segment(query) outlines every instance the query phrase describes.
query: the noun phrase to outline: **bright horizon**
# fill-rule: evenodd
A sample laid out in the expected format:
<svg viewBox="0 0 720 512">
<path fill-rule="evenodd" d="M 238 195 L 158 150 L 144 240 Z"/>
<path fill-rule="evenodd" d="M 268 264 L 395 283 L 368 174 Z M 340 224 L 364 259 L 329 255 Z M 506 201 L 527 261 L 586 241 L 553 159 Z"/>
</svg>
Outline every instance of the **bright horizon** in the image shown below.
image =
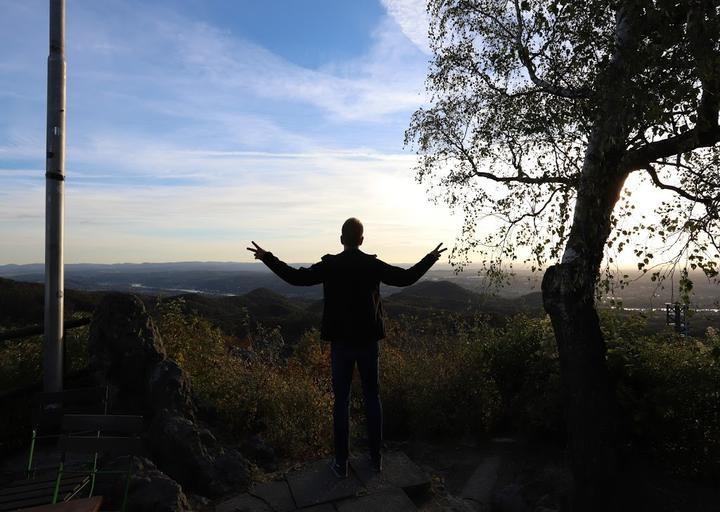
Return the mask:
<svg viewBox="0 0 720 512">
<path fill-rule="evenodd" d="M 67 3 L 66 51 L 68 75 L 65 244 L 65 263 L 130 263 L 186 261 L 253 261 L 245 247 L 253 240 L 288 262 L 314 262 L 323 254 L 341 251 L 339 232 L 343 220 L 354 215 L 366 225 L 364 250 L 392 263 L 415 262 L 442 241 L 451 248 L 463 221 L 443 204 L 433 204 L 414 176 L 415 155 L 402 142 L 412 112 L 424 103 L 424 80 L 430 58 L 424 0 L 317 1 L 310 3 L 204 1 L 75 0 Z M 44 261 L 45 119 L 48 12 L 45 0 L 6 0 L 0 22 L 0 180 L 0 264 L 38 263 Z"/>
</svg>

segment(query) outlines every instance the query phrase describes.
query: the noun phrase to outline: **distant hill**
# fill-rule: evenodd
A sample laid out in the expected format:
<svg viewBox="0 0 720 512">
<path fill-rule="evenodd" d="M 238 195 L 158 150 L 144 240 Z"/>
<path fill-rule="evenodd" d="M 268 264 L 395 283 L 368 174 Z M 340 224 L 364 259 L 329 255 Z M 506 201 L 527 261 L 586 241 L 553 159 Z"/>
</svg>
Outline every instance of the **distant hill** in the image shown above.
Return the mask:
<svg viewBox="0 0 720 512">
<path fill-rule="evenodd" d="M 289 298 L 264 288 L 260 288 L 239 296 L 214 296 L 199 294 L 185 294 L 177 296 L 183 299 L 186 312 L 194 312 L 210 320 L 228 334 L 241 338 L 247 335 L 247 324 L 258 321 L 267 326 L 280 326 L 285 337 L 297 338 L 308 329 L 319 326 L 321 313 L 322 302 L 298 298 Z M 314 307 L 316 303 L 321 307 Z M 152 298 L 153 304 L 156 298 Z"/>
<path fill-rule="evenodd" d="M 473 300 L 480 295 L 449 281 L 433 281 L 428 280 L 421 281 L 411 286 L 402 289 L 398 292 L 391 295 L 391 297 L 420 297 L 442 299 L 452 301 L 464 302 Z"/>
<path fill-rule="evenodd" d="M 406 288 L 387 297 L 386 304 L 389 312 L 398 311 L 407 312 L 413 309 L 424 310 L 443 310 L 471 314 L 477 312 L 498 315 L 506 315 L 521 312 L 532 314 L 542 314 L 542 308 L 541 294 L 537 292 L 510 299 L 492 295 L 476 293 L 449 281 L 436 281 L 426 280 Z"/>
<path fill-rule="evenodd" d="M 265 288 L 259 288 L 242 295 L 227 297 L 198 294 L 183 294 L 179 296 L 184 300 L 186 311 L 193 311 L 211 320 L 226 333 L 242 338 L 246 335 L 246 311 L 250 322 L 259 321 L 268 326 L 280 326 L 284 336 L 289 339 L 296 339 L 309 328 L 319 327 L 322 313 L 322 300 L 285 296 Z M 388 316 L 393 317 L 401 314 L 419 316 L 442 311 L 466 315 L 484 313 L 500 321 L 504 317 L 521 311 L 530 314 L 542 314 L 540 295 L 536 293 L 514 299 L 505 299 L 476 293 L 446 281 L 422 281 L 386 297 L 383 302 Z"/>
<path fill-rule="evenodd" d="M 44 286 L 40 284 L 23 282 L 0 278 L 0 325 L 4 327 L 24 327 L 43 323 L 44 313 Z M 101 295 L 97 293 L 70 290 L 66 290 L 64 312 L 66 318 L 70 318 L 75 312 L 92 313 Z"/>
<path fill-rule="evenodd" d="M 209 319 L 229 334 L 241 337 L 246 336 L 247 322 L 259 321 L 268 326 L 279 325 L 286 336 L 296 337 L 309 328 L 319 326 L 322 310 L 322 300 L 317 298 L 290 297 L 264 287 L 259 287 L 242 294 L 231 296 L 189 293 L 168 294 L 166 290 L 163 295 L 183 298 L 187 312 L 195 312 Z M 507 299 L 479 294 L 447 281 L 429 281 L 423 281 L 387 296 L 384 300 L 387 313 L 391 316 L 402 314 L 418 315 L 440 310 L 463 314 L 482 312 L 498 315 L 510 314 L 521 310 L 529 312 L 539 311 L 539 297 L 525 296 L 515 299 Z M 19 327 L 43 322 L 43 284 L 22 282 L 0 278 L 0 325 L 7 327 Z M 75 291 L 67 287 L 65 308 L 67 317 L 78 311 L 90 313 L 104 292 Z M 140 290 L 130 288 L 130 292 L 143 291 L 142 298 L 151 311 L 155 309 L 157 297 L 144 288 Z"/>
<path fill-rule="evenodd" d="M 111 264 L 67 264 L 65 270 L 67 289 L 98 291 L 114 290 L 159 295 L 172 295 L 195 292 L 223 295 L 242 295 L 258 288 L 265 288 L 286 296 L 318 300 L 322 298 L 322 286 L 296 287 L 289 285 L 273 274 L 262 264 L 258 262 L 177 262 L 171 263 Z M 488 302 L 493 304 L 501 311 L 504 305 L 500 299 L 524 299 L 529 307 L 534 307 L 537 302 L 542 274 L 533 274 L 518 268 L 507 286 L 497 289 L 491 287 L 485 276 L 470 268 L 458 274 L 447 266 L 437 263 L 417 285 L 429 281 L 454 283 L 464 289 L 488 297 L 488 291 L 497 291 Z M 627 307 L 640 308 L 659 307 L 678 298 L 677 284 L 652 282 L 648 275 L 633 282 L 631 286 L 615 292 Z M 720 308 L 720 286 L 695 271 L 690 273 L 694 284 L 691 302 L 695 308 L 714 309 Z M 43 264 L 15 265 L 0 265 L 0 276 L 14 280 L 41 283 L 44 269 Z M 384 298 L 404 290 L 382 285 L 381 290 Z M 452 294 L 446 307 L 460 307 L 459 303 L 452 305 Z M 293 266 L 306 266 L 307 264 L 293 262 Z M 634 276 L 638 273 L 627 269 L 630 275 Z M 508 307 L 516 307 L 508 302 Z"/>
<path fill-rule="evenodd" d="M 248 327 L 258 321 L 267 326 L 279 326 L 286 339 L 294 340 L 311 327 L 319 327 L 322 311 L 321 287 L 316 287 L 320 295 L 306 297 L 288 296 L 268 287 L 257 287 L 239 295 L 216 295 L 200 293 L 172 292 L 165 290 L 148 293 L 151 289 L 143 287 L 124 290 L 140 294 L 150 311 L 154 311 L 158 297 L 182 297 L 186 313 L 194 312 L 208 319 L 228 334 L 241 338 L 246 337 Z M 511 298 L 475 292 L 450 281 L 428 279 L 406 288 L 386 288 L 387 295 L 383 298 L 385 310 L 390 318 L 401 315 L 422 316 L 444 311 L 469 316 L 479 313 L 487 315 L 495 322 L 503 322 L 505 318 L 514 314 L 543 315 L 541 292 L 537 291 Z M 23 282 L 0 278 L 0 326 L 6 328 L 23 327 L 43 322 L 43 284 Z M 69 282 L 66 286 L 65 317 L 77 312 L 91 313 L 104 292 L 74 290 Z M 708 311 L 695 314 L 691 320 L 691 333 L 700 336 L 709 325 L 719 328 L 717 312 Z M 664 313 L 659 311 L 651 314 L 647 332 L 656 332 L 664 327 Z M 278 280 L 268 272 L 264 277 Z M 169 275 L 168 280 L 177 278 Z"/>
</svg>

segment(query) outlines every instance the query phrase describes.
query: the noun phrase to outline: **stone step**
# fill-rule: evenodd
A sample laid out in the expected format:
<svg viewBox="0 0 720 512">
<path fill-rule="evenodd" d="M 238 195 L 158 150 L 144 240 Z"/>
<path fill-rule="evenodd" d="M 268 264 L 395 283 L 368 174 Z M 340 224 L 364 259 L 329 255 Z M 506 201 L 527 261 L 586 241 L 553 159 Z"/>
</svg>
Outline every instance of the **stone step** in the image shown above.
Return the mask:
<svg viewBox="0 0 720 512">
<path fill-rule="evenodd" d="M 248 492 L 224 501 L 216 506 L 216 512 L 371 512 L 375 511 L 400 512 L 412 512 L 418 510 L 408 496 L 423 492 L 430 488 L 430 477 L 402 452 L 391 452 L 384 456 L 382 473 L 372 472 L 369 457 L 351 458 L 348 479 L 338 479 L 330 469 L 330 459 L 315 461 L 287 474 L 285 480 L 256 484 Z"/>
<path fill-rule="evenodd" d="M 308 464 L 299 470 L 290 472 L 286 476 L 292 495 L 298 508 L 302 508 L 329 502 L 332 502 L 357 495 L 364 488 L 352 471 L 346 479 L 338 479 L 330 468 L 330 460 L 325 459 Z"/>
<path fill-rule="evenodd" d="M 461 498 L 471 501 L 478 512 L 491 511 L 493 491 L 497 482 L 499 469 L 501 464 L 501 457 L 497 456 L 492 456 L 487 458 L 481 463 L 477 467 L 466 483 L 460 495 Z"/>
<path fill-rule="evenodd" d="M 264 501 L 247 493 L 245 493 L 222 502 L 215 507 L 215 512 L 275 512 Z"/>
<path fill-rule="evenodd" d="M 431 481 L 429 475 L 416 464 L 403 452 L 391 452 L 384 455 L 383 460 L 383 470 L 380 474 L 373 471 L 369 457 L 357 457 L 350 460 L 351 468 L 368 492 L 372 493 L 391 488 L 400 488 L 412 497 L 430 489 Z"/>
<path fill-rule="evenodd" d="M 288 484 L 284 479 L 279 481 L 267 482 L 254 485 L 249 492 L 249 494 L 264 501 L 275 512 L 292 512 L 297 508 Z"/>
<path fill-rule="evenodd" d="M 338 512 L 416 512 L 417 508 L 404 491 L 398 488 L 390 488 L 380 492 L 343 500 L 335 504 Z"/>
</svg>

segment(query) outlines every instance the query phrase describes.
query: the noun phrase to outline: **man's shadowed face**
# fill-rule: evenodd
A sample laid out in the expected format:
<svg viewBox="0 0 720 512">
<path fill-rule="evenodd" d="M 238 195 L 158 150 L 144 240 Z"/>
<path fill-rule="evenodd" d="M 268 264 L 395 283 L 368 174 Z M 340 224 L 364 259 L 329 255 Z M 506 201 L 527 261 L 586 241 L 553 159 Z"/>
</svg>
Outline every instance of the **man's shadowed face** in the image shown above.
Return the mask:
<svg viewBox="0 0 720 512">
<path fill-rule="evenodd" d="M 353 217 L 346 220 L 342 226 L 340 240 L 342 245 L 346 248 L 355 248 L 360 246 L 364 240 L 363 233 L 363 224 L 356 218 Z"/>
</svg>

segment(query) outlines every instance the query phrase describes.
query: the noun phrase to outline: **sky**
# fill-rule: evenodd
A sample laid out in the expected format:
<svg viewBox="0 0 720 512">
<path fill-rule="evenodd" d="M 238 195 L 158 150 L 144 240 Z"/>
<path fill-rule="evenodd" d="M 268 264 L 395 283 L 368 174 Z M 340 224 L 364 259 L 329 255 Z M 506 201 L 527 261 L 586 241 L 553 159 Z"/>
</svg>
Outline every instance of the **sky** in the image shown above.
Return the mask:
<svg viewBox="0 0 720 512">
<path fill-rule="evenodd" d="M 352 215 L 365 223 L 365 250 L 391 262 L 415 262 L 440 242 L 452 245 L 462 221 L 442 204 L 434 205 L 414 178 L 415 154 L 402 143 L 411 115 L 425 101 L 424 82 L 430 57 L 423 0 L 102 0 L 66 0 L 67 107 L 65 262 L 251 261 L 246 247 L 251 239 L 289 262 L 311 262 L 328 252 L 339 252 L 339 226 Z M 0 0 L 0 264 L 42 262 L 44 255 L 46 61 L 48 52 L 47 0 Z"/>
</svg>

